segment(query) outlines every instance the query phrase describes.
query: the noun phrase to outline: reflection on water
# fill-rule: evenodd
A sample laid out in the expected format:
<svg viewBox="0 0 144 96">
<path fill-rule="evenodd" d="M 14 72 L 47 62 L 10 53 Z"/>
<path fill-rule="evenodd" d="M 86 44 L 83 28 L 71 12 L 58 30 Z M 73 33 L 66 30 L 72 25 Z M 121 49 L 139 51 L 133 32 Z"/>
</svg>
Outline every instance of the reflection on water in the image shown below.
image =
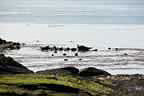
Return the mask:
<svg viewBox="0 0 144 96">
<path fill-rule="evenodd" d="M 79 53 L 79 56 L 75 57 L 74 54 L 74 52 L 65 52 L 63 51 L 56 53 L 50 51 L 48 52 L 42 52 L 37 44 L 37 46 L 27 46 L 29 45 L 25 46 L 22 49 L 18 50 L 9 51 L 6 53 L 8 56 L 12 56 L 15 60 L 21 63 L 29 68 L 34 71 L 44 70 L 47 69 L 63 67 L 68 66 L 74 66 L 80 69 L 87 67 L 94 67 L 98 68 L 103 69 L 113 74 L 135 74 L 140 73 L 138 74 L 143 74 L 144 70 L 144 51 L 142 50 L 134 49 L 136 50 L 123 50 L 119 51 L 109 50 L 99 50 L 98 52 L 92 51 L 81 53 Z M 63 53 L 69 54 L 67 56 L 63 56 Z M 64 59 L 68 59 L 68 61 L 64 61 Z M 129 55 L 125 55 L 126 52 Z M 54 54 L 54 56 L 50 56 L 53 54 Z"/>
</svg>

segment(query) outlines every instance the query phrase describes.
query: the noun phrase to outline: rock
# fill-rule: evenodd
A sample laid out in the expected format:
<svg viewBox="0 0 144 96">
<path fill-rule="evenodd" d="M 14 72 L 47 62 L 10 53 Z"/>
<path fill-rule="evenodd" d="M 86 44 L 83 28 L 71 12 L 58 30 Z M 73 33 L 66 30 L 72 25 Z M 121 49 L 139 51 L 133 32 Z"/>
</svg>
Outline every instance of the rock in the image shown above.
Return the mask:
<svg viewBox="0 0 144 96">
<path fill-rule="evenodd" d="M 0 44 L 5 44 L 6 42 L 7 41 L 0 38 Z"/>
<path fill-rule="evenodd" d="M 68 61 L 68 59 L 64 59 L 64 61 Z"/>
<path fill-rule="evenodd" d="M 69 51 L 71 49 L 68 47 L 63 50 L 65 51 Z"/>
<path fill-rule="evenodd" d="M 65 53 L 63 53 L 63 56 L 67 56 L 67 54 Z"/>
<path fill-rule="evenodd" d="M 74 67 L 66 67 L 61 69 L 68 71 L 72 73 L 77 74 L 79 73 L 79 69 L 78 69 Z"/>
<path fill-rule="evenodd" d="M 113 49 L 109 47 L 108 50 L 109 50 Z"/>
<path fill-rule="evenodd" d="M 53 56 L 54 56 L 54 54 L 50 55 Z"/>
<path fill-rule="evenodd" d="M 119 51 L 119 48 L 115 48 L 115 51 Z"/>
<path fill-rule="evenodd" d="M 79 45 L 77 46 L 78 50 L 79 51 L 83 52 L 88 51 L 92 48 L 91 47 L 87 47 L 83 45 Z"/>
<path fill-rule="evenodd" d="M 64 49 L 65 48 L 61 47 L 57 49 L 60 51 L 63 51 Z"/>
<path fill-rule="evenodd" d="M 0 48 L 1 50 L 10 49 L 11 50 L 16 49 L 20 49 L 21 48 L 21 44 L 16 42 L 8 41 L 4 40 L 0 38 Z"/>
<path fill-rule="evenodd" d="M 4 56 L 2 53 L 0 56 L 0 74 L 19 74 L 30 73 L 34 73 L 28 69 L 24 66 L 20 64 L 14 60 L 12 59 L 14 58 Z"/>
<path fill-rule="evenodd" d="M 72 48 L 69 50 L 73 51 L 77 51 L 77 48 Z"/>
<path fill-rule="evenodd" d="M 78 56 L 78 53 L 75 53 L 74 56 Z"/>
<path fill-rule="evenodd" d="M 67 67 L 63 68 L 60 68 L 47 70 L 41 71 L 36 72 L 36 73 L 45 74 L 50 74 L 48 73 L 53 74 L 62 74 L 60 73 L 65 74 L 69 74 L 78 75 L 79 71 L 77 68 L 73 67 Z"/>
<path fill-rule="evenodd" d="M 127 56 L 128 56 L 128 53 L 125 53 L 122 55 Z"/>
<path fill-rule="evenodd" d="M 91 67 L 83 69 L 80 73 L 80 76 L 96 76 L 105 75 L 103 76 L 111 75 L 111 74 L 103 70 L 94 68 L 95 67 Z"/>
<path fill-rule="evenodd" d="M 95 50 L 91 50 L 94 51 L 98 51 L 98 49 L 93 49 Z"/>
<path fill-rule="evenodd" d="M 44 46 L 46 47 L 40 47 L 41 51 L 46 51 L 50 50 L 50 47 L 48 46 Z"/>
</svg>

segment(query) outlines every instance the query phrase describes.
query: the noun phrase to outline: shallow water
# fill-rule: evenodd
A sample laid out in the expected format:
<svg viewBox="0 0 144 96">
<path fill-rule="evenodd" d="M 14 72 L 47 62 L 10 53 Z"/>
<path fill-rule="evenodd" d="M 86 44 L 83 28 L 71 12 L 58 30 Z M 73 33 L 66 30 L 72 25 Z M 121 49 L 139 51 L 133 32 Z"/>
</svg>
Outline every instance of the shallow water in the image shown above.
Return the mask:
<svg viewBox="0 0 144 96">
<path fill-rule="evenodd" d="M 111 50 L 100 50 L 97 52 L 94 51 L 84 52 L 79 53 L 79 56 L 74 56 L 74 53 L 76 52 L 66 52 L 62 51 L 57 53 L 51 52 L 53 51 L 46 52 L 42 52 L 39 47 L 41 46 L 28 46 L 28 45 L 23 47 L 19 50 L 6 51 L 7 56 L 11 56 L 12 57 L 17 61 L 21 63 L 30 69 L 34 71 L 38 71 L 48 69 L 64 67 L 69 66 L 73 66 L 78 68 L 81 69 L 88 67 L 94 67 L 106 70 L 112 74 L 143 74 L 144 72 L 144 51 L 142 50 L 123 50 L 119 51 Z M 63 56 L 63 52 L 67 54 L 67 56 Z M 68 61 L 64 61 L 64 59 L 68 59 Z M 129 55 L 124 55 L 126 53 Z M 54 56 L 50 56 L 53 54 L 54 54 Z"/>
</svg>

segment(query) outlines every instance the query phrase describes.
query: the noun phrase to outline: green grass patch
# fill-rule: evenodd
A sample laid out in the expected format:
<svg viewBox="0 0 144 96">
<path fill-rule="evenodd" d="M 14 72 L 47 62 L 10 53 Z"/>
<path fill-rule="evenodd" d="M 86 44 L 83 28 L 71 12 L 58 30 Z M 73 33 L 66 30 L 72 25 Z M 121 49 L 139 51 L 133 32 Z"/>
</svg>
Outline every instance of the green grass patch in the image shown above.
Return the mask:
<svg viewBox="0 0 144 96">
<path fill-rule="evenodd" d="M 43 93 L 44 94 L 48 94 L 43 96 L 74 96 L 74 94 L 72 93 L 68 95 L 67 93 L 57 93 L 53 91 L 49 90 L 34 90 L 34 91 L 23 89 L 25 88 L 19 88 L 18 85 L 33 84 L 55 84 L 67 86 L 74 88 L 77 88 L 84 91 L 88 92 L 94 96 L 106 96 L 112 92 L 112 89 L 109 87 L 104 85 L 107 84 L 111 84 L 110 81 L 102 81 L 104 84 L 98 83 L 97 82 L 88 80 L 80 79 L 81 78 L 77 76 L 67 75 L 59 75 L 57 78 L 53 75 L 47 74 L 40 75 L 42 74 L 27 74 L 23 75 L 12 75 L 6 76 L 8 75 L 2 76 L 0 76 L 0 93 L 13 92 L 19 94 L 31 94 L 31 96 L 38 96 L 37 94 Z M 58 94 L 60 95 L 57 95 Z"/>
</svg>

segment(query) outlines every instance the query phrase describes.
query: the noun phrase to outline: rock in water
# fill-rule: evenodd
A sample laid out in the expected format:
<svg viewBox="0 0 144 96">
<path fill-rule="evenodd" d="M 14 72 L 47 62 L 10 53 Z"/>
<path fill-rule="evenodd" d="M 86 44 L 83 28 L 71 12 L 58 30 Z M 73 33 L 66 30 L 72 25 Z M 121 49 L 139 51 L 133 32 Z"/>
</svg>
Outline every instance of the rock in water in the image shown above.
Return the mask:
<svg viewBox="0 0 144 96">
<path fill-rule="evenodd" d="M 103 70 L 94 68 L 95 67 L 91 67 L 83 69 L 80 73 L 80 76 L 98 76 L 103 75 L 104 76 L 111 75 L 111 74 Z"/>
<path fill-rule="evenodd" d="M 0 54 L 0 74 L 19 74 L 30 73 L 34 73 L 32 71 L 28 69 L 24 66 L 20 64 L 14 60 L 12 59 L 14 58 L 4 56 L 3 54 Z"/>
<path fill-rule="evenodd" d="M 79 45 L 77 46 L 78 50 L 79 51 L 83 52 L 88 51 L 92 48 L 91 47 L 87 47 L 83 45 Z"/>
</svg>

